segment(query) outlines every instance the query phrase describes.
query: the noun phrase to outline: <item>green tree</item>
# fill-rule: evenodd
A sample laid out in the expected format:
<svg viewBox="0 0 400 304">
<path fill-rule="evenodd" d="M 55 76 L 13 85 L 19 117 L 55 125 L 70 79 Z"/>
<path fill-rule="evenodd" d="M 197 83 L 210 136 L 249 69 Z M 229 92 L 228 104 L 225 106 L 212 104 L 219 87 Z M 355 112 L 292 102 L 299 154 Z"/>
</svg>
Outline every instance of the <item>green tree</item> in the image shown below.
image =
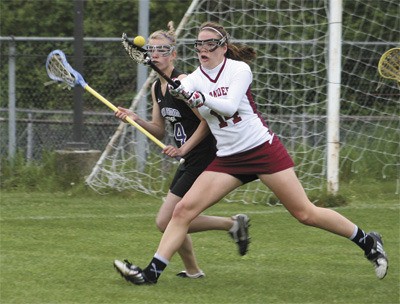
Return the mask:
<svg viewBox="0 0 400 304">
<path fill-rule="evenodd" d="M 0 35 L 5 37 L 9 36 L 20 37 L 72 37 L 74 30 L 74 0 L 0 0 Z M 55 99 L 53 94 L 58 88 L 54 86 L 46 87 L 41 85 L 49 80 L 44 69 L 45 58 L 50 51 L 56 48 L 62 49 L 67 55 L 73 54 L 72 42 L 38 42 L 29 41 L 15 43 L 17 58 L 17 84 L 17 99 L 19 108 L 43 108 L 70 109 L 71 93 L 62 94 L 58 93 L 59 98 Z M 85 43 L 85 66 L 84 71 L 80 71 L 86 79 L 85 71 L 90 71 L 90 81 L 110 98 L 128 100 L 135 89 L 136 70 L 133 63 L 130 65 L 119 43 Z M 127 32 L 129 36 L 138 35 L 139 5 L 139 0 L 85 0 L 84 5 L 84 37 L 121 37 L 122 32 Z M 168 21 L 173 20 L 177 27 L 192 0 L 150 0 L 149 25 L 149 33 L 158 29 L 166 29 Z M 0 85 L 2 89 L 0 95 L 0 107 L 7 107 L 8 99 L 8 64 L 9 42 L 2 42 L 0 46 Z M 73 57 L 69 55 L 68 60 L 73 65 Z M 98 103 L 92 103 L 96 107 L 104 107 Z"/>
</svg>

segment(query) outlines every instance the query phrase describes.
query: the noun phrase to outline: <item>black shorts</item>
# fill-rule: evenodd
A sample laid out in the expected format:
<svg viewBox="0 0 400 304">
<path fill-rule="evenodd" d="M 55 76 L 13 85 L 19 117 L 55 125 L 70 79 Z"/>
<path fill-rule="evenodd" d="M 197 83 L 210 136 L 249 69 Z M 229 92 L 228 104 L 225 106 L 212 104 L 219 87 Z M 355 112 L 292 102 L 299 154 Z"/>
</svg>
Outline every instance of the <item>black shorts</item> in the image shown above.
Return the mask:
<svg viewBox="0 0 400 304">
<path fill-rule="evenodd" d="M 170 186 L 170 192 L 182 198 L 191 187 L 199 175 L 204 171 L 205 167 L 193 167 L 193 166 L 186 168 L 185 164 L 181 164 L 178 168 L 175 175 L 173 180 Z M 258 176 L 254 174 L 230 174 L 240 180 L 242 184 L 245 184 L 258 179 Z"/>
<path fill-rule="evenodd" d="M 170 192 L 180 197 L 183 197 L 189 189 L 190 189 L 194 182 L 200 174 L 204 171 L 205 167 L 194 167 L 192 166 L 186 167 L 185 164 L 181 164 L 178 168 L 175 175 L 170 187 Z"/>
</svg>

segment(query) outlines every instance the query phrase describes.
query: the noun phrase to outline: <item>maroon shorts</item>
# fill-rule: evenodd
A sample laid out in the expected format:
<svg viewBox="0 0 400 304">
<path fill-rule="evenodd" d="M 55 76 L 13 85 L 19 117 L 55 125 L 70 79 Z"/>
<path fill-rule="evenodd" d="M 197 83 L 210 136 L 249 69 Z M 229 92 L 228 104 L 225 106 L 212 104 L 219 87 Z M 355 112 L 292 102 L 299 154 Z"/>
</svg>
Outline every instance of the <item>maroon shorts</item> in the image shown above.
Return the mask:
<svg viewBox="0 0 400 304">
<path fill-rule="evenodd" d="M 267 142 L 248 151 L 229 156 L 221 157 L 216 157 L 208 166 L 204 171 L 212 171 L 226 173 L 234 176 L 241 180 L 244 184 L 256 179 L 258 174 L 272 174 L 289 168 L 294 166 L 294 163 L 284 146 L 275 134 L 272 143 Z"/>
</svg>

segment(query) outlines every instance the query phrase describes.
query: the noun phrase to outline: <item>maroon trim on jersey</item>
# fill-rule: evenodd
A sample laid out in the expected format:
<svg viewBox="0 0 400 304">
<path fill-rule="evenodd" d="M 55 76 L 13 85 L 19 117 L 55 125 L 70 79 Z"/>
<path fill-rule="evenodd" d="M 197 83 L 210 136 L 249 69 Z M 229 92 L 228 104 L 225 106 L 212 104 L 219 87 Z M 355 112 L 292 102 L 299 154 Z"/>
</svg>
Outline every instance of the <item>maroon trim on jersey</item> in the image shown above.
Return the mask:
<svg viewBox="0 0 400 304">
<path fill-rule="evenodd" d="M 225 66 L 227 58 L 225 56 L 223 64 L 215 79 L 210 78 L 208 74 L 203 70 L 202 66 L 200 66 L 200 69 L 201 71 L 211 82 L 216 83 L 218 80 Z"/>
<path fill-rule="evenodd" d="M 257 114 L 257 115 L 263 124 L 264 126 L 268 128 L 267 124 L 263 117 L 262 117 L 260 113 L 257 109 L 257 106 L 253 98 L 253 96 L 251 92 L 251 86 L 249 86 L 248 91 L 247 89 L 246 95 L 249 101 L 249 103 L 251 107 L 252 108 L 254 113 Z"/>
</svg>

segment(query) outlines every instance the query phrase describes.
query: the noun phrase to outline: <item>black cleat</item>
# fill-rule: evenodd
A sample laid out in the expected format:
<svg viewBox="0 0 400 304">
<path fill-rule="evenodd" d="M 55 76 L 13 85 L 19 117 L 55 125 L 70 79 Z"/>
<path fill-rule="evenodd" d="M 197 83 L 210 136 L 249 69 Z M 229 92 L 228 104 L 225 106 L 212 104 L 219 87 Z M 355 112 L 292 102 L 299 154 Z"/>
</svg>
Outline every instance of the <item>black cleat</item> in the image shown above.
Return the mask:
<svg viewBox="0 0 400 304">
<path fill-rule="evenodd" d="M 122 262 L 118 260 L 114 260 L 114 267 L 119 274 L 127 281 L 132 283 L 136 285 L 151 284 L 155 283 L 156 282 L 151 282 L 147 280 L 143 273 L 142 269 L 139 267 L 131 264 L 128 260 L 124 260 L 124 262 Z"/>
<path fill-rule="evenodd" d="M 370 252 L 364 256 L 374 265 L 375 269 L 376 276 L 380 279 L 382 279 L 386 276 L 388 268 L 388 259 L 387 255 L 384 250 L 382 238 L 380 234 L 376 232 L 369 232 L 368 235 L 372 237 L 374 240 L 374 244 Z"/>
</svg>

